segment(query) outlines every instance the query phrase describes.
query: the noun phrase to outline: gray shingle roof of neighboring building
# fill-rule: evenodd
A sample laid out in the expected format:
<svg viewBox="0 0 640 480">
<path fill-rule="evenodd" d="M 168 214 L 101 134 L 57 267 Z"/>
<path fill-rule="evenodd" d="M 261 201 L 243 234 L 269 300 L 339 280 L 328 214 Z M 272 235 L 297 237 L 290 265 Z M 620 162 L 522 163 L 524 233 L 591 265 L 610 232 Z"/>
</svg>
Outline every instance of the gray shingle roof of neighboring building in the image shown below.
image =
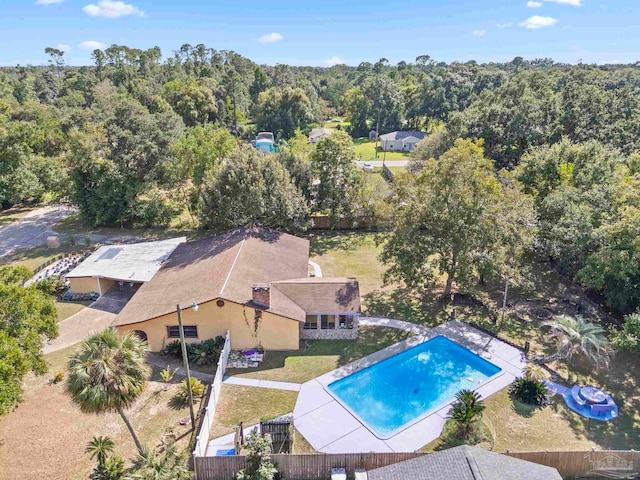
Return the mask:
<svg viewBox="0 0 640 480">
<path fill-rule="evenodd" d="M 380 139 L 384 141 L 391 141 L 395 140 L 396 141 L 405 139 L 409 137 L 415 137 L 421 140 L 427 136 L 427 133 L 419 131 L 396 131 L 392 132 L 382 135 L 380 135 Z"/>
<path fill-rule="evenodd" d="M 464 445 L 368 471 L 368 480 L 394 480 L 401 479 L 426 480 L 563 480 L 557 470 L 553 468 L 472 447 Z"/>
<path fill-rule="evenodd" d="M 330 135 L 335 132 L 334 130 L 326 128 L 320 128 L 316 129 L 312 129 L 309 135 L 309 140 L 311 141 L 317 139 L 323 138 L 324 137 Z"/>
</svg>

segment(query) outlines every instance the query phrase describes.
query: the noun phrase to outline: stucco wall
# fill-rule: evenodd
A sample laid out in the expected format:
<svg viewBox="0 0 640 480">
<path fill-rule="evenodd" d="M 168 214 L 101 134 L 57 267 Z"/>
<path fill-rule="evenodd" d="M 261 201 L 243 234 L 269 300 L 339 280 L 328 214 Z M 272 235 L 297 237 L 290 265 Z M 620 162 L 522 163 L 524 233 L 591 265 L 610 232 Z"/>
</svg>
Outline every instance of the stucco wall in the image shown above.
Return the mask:
<svg viewBox="0 0 640 480">
<path fill-rule="evenodd" d="M 70 291 L 74 293 L 90 293 L 94 292 L 99 293 L 98 281 L 97 278 L 91 277 L 77 277 L 75 278 L 69 278 L 70 284 Z"/>
<path fill-rule="evenodd" d="M 256 309 L 225 300 L 224 307 L 218 307 L 215 300 L 200 305 L 197 312 L 188 307 L 182 312 L 183 325 L 198 325 L 198 338 L 186 338 L 188 342 L 195 343 L 218 336 L 224 336 L 228 329 L 230 332 L 232 349 L 238 349 L 254 348 L 261 344 L 266 350 L 297 350 L 299 346 L 299 322 L 269 313 L 263 312 L 256 332 L 254 328 Z M 137 324 L 116 327 L 120 331 L 127 331 L 140 330 L 146 333 L 150 351 L 158 352 L 167 344 L 177 339 L 168 337 L 167 326 L 178 326 L 176 312 Z"/>
</svg>

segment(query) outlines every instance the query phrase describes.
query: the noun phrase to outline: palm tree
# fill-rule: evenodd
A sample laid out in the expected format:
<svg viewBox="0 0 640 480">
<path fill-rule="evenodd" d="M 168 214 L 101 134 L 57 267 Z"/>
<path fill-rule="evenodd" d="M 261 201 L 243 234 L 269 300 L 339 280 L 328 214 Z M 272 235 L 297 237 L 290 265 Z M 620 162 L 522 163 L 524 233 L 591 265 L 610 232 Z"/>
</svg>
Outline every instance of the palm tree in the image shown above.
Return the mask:
<svg viewBox="0 0 640 480">
<path fill-rule="evenodd" d="M 162 457 L 155 450 L 151 450 L 141 453 L 137 459 L 133 461 L 130 473 L 126 476 L 126 480 L 184 480 L 191 479 L 192 475 L 188 468 L 188 463 L 186 457 L 173 446 L 168 448 Z"/>
<path fill-rule="evenodd" d="M 556 360 L 563 359 L 569 362 L 575 354 L 582 355 L 597 366 L 608 365 L 610 348 L 604 329 L 600 325 L 587 321 L 581 316 L 558 315 L 552 320 L 543 323 L 542 325 L 551 327 L 548 339 L 558 339 L 558 349 L 556 353 L 540 360 L 541 364 Z"/>
<path fill-rule="evenodd" d="M 109 456 L 114 450 L 115 444 L 111 438 L 107 436 L 103 437 L 103 436 L 96 437 L 94 436 L 90 442 L 89 441 L 85 449 L 85 453 L 89 453 L 92 460 L 95 458 L 97 459 L 99 465 L 103 465 Z"/>
<path fill-rule="evenodd" d="M 484 404 L 479 394 L 470 390 L 461 390 L 456 394 L 454 403 L 453 403 L 449 412 L 449 416 L 462 430 L 464 439 L 467 439 L 474 423 L 481 419 L 485 408 Z"/>
<path fill-rule="evenodd" d="M 139 451 L 143 453 L 143 448 L 124 410 L 130 407 L 145 389 L 147 379 L 150 374 L 150 369 L 146 363 L 144 355 L 147 348 L 146 342 L 142 341 L 133 333 L 128 333 L 119 338 L 115 329 L 108 329 L 86 339 L 81 345 L 80 349 L 71 357 L 68 364 L 67 389 L 73 400 L 84 413 L 102 413 L 112 411 L 118 412 L 126 425 Z"/>
</svg>

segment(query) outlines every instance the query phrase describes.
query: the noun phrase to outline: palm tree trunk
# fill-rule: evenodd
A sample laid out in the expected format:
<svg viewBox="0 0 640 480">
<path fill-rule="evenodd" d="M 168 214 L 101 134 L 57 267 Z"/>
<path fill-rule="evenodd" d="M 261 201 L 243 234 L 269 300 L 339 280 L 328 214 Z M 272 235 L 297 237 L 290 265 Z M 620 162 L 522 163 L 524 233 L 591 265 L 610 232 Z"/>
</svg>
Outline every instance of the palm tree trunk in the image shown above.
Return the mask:
<svg viewBox="0 0 640 480">
<path fill-rule="evenodd" d="M 562 358 L 563 358 L 563 354 L 561 352 L 557 352 L 547 357 L 541 358 L 536 358 L 536 363 L 542 364 L 558 360 Z"/>
<path fill-rule="evenodd" d="M 118 407 L 117 410 L 128 429 L 133 439 L 140 454 L 142 454 L 144 451 L 143 447 L 132 426 L 121 407 Z"/>
</svg>

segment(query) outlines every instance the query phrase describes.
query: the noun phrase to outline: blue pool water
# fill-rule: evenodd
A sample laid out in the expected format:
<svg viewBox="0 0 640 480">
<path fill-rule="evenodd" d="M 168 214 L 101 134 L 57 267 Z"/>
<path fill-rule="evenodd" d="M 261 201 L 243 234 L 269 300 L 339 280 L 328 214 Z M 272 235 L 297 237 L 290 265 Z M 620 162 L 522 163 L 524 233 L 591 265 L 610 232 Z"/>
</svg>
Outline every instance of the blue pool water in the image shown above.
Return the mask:
<svg viewBox="0 0 640 480">
<path fill-rule="evenodd" d="M 437 336 L 430 340 L 346 377 L 329 384 L 328 389 L 343 405 L 349 409 L 370 427 L 380 438 L 388 438 L 398 429 L 413 422 L 430 410 L 453 399 L 458 390 L 473 389 L 490 377 L 500 372 L 500 368 L 443 336 Z"/>
</svg>

